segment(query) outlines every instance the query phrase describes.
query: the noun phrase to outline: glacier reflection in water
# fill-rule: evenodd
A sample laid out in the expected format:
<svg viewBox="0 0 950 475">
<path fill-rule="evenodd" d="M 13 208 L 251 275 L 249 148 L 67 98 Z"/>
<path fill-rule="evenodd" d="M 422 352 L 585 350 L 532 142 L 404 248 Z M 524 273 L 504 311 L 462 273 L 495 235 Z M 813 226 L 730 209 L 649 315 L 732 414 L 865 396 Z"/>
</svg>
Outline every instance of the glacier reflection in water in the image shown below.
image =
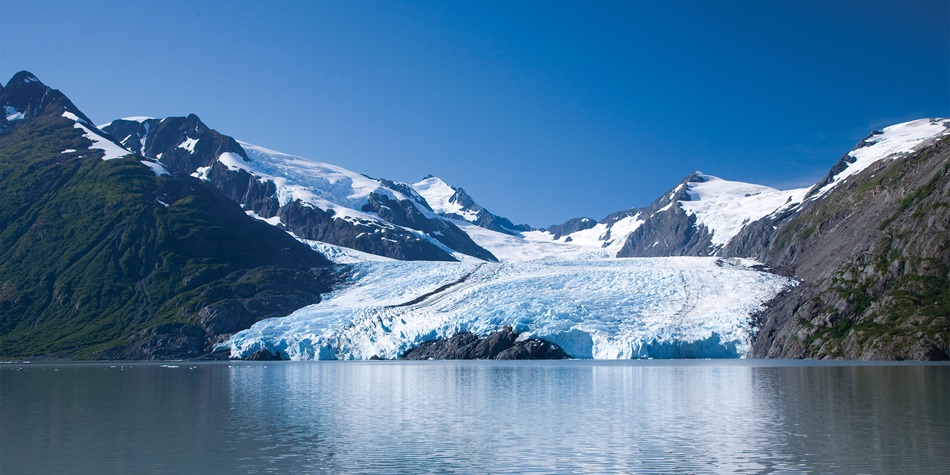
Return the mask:
<svg viewBox="0 0 950 475">
<path fill-rule="evenodd" d="M 950 366 L 854 366 L 744 361 L 683 361 L 617 362 L 572 361 L 564 362 L 353 362 L 202 364 L 128 364 L 4 365 L 0 370 L 0 473 L 559 473 L 947 473 L 950 467 Z"/>
</svg>

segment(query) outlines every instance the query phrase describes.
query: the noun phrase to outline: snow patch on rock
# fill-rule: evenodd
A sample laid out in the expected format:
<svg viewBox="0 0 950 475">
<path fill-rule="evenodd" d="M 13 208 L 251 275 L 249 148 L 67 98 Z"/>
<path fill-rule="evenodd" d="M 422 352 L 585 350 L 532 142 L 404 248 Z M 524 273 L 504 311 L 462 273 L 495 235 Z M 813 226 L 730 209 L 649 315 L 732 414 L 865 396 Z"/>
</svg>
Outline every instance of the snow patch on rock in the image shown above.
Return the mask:
<svg viewBox="0 0 950 475">
<path fill-rule="evenodd" d="M 64 111 L 62 116 L 68 119 L 75 121 L 75 128 L 82 130 L 85 137 L 94 143 L 88 148 L 101 150 L 105 153 L 101 160 L 109 160 L 121 158 L 131 154 L 131 152 L 122 147 L 82 124 L 80 118 L 74 114 L 68 111 Z"/>
<path fill-rule="evenodd" d="M 149 168 L 154 172 L 156 176 L 170 175 L 170 172 L 160 163 L 155 161 L 141 160 L 140 162 L 145 165 Z"/>
</svg>

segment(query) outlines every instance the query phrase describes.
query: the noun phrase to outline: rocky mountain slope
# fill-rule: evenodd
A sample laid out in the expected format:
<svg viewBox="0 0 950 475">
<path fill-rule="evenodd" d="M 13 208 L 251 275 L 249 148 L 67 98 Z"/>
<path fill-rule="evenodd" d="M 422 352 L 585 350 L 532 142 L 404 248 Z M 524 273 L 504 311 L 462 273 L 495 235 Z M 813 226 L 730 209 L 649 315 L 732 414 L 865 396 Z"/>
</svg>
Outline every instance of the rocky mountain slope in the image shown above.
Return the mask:
<svg viewBox="0 0 950 475">
<path fill-rule="evenodd" d="M 725 250 L 726 254 L 754 256 L 771 267 L 800 279 L 801 285 L 778 296 L 758 318 L 759 333 L 750 352 L 753 357 L 879 359 L 947 359 L 950 352 L 950 164 L 950 136 L 945 132 L 934 134 L 927 131 L 915 146 L 889 150 L 900 134 L 923 128 L 939 131 L 950 124 L 941 120 L 900 124 L 870 136 L 858 149 L 842 158 L 825 179 L 813 188 L 806 203 L 795 213 L 778 214 L 748 226 Z"/>
<path fill-rule="evenodd" d="M 0 279 L 0 354 L 7 356 L 34 355 L 89 358 L 184 358 L 208 354 L 214 344 L 261 319 L 277 316 L 319 301 L 334 279 L 326 259 L 284 232 L 249 217 L 232 201 L 200 180 L 170 173 L 164 165 L 129 152 L 103 133 L 63 94 L 42 84 L 35 76 L 22 71 L 0 90 L 0 158 Z"/>
</svg>

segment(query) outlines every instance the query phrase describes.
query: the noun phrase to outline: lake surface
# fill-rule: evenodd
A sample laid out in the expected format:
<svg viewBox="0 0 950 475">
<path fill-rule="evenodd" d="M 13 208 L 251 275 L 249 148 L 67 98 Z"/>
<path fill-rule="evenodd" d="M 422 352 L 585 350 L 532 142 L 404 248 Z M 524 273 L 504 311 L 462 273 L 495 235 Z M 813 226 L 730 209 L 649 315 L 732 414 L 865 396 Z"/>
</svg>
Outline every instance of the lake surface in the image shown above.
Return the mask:
<svg viewBox="0 0 950 475">
<path fill-rule="evenodd" d="M 4 475 L 70 473 L 124 474 L 181 473 L 734 473 L 950 474 L 950 365 L 849 365 L 778 361 L 653 361 L 611 362 L 392 362 L 130 363 L 0 364 L 0 472 Z"/>
</svg>

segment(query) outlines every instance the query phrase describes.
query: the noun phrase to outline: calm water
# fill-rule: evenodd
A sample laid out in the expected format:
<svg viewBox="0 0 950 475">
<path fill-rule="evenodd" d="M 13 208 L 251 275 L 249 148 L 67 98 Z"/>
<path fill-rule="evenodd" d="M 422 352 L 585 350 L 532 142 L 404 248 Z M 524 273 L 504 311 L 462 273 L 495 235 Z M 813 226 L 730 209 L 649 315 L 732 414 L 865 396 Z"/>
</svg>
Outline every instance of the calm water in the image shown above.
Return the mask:
<svg viewBox="0 0 950 475">
<path fill-rule="evenodd" d="M 607 362 L 576 361 L 543 363 L 459 362 L 182 363 L 158 364 L 0 364 L 0 471 L 3 475 L 76 473 L 119 474 L 178 473 L 669 473 L 950 473 L 950 366 L 832 365 L 743 361 Z"/>
</svg>

